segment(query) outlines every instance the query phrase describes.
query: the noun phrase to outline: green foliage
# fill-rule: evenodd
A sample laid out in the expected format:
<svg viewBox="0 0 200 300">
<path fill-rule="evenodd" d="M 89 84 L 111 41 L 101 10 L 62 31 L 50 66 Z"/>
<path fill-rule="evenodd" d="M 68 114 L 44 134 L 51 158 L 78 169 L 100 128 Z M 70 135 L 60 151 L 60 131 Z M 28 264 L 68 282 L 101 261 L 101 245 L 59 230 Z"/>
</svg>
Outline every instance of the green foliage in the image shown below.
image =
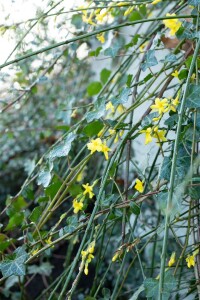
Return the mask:
<svg viewBox="0 0 200 300">
<path fill-rule="evenodd" d="M 199 245 L 196 229 L 199 225 L 199 197 L 200 189 L 199 168 L 200 164 L 199 153 L 200 129 L 199 72 L 200 65 L 199 52 L 199 0 L 180 1 L 179 5 L 174 1 L 165 0 L 155 4 L 151 1 L 121 2 L 85 1 L 84 7 L 77 7 L 68 1 L 66 6 L 63 1 L 48 1 L 45 11 L 39 7 L 34 18 L 12 24 L 13 20 L 7 12 L 0 31 L 3 39 L 11 36 L 16 46 L 0 64 L 2 89 L 0 93 L 0 145 L 1 149 L 0 166 L 0 196 L 1 200 L 0 249 L 1 259 L 0 263 L 2 300 L 49 299 L 67 299 L 107 300 L 126 299 L 133 300 L 146 298 L 159 300 L 185 298 L 191 293 L 191 299 L 196 298 L 198 293 L 197 284 L 200 280 L 198 275 L 199 263 L 196 257 Z"/>
<path fill-rule="evenodd" d="M 19 247 L 14 251 L 12 255 L 7 255 L 5 259 L 0 263 L 0 269 L 4 277 L 13 276 L 11 275 L 21 276 L 26 274 L 25 269 L 25 262 L 28 256 L 24 248 L 25 247 Z"/>
</svg>

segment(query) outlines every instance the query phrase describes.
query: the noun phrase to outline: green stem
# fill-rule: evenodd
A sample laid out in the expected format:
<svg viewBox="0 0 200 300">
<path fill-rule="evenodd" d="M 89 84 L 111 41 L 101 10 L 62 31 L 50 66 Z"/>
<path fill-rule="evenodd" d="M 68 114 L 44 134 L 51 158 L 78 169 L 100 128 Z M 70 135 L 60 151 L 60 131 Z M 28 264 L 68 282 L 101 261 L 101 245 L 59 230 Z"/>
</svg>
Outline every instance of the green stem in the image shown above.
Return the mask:
<svg viewBox="0 0 200 300">
<path fill-rule="evenodd" d="M 195 18 L 198 16 L 194 15 L 184 15 L 180 16 L 167 16 L 156 18 L 152 18 L 130 22 L 126 22 L 119 25 L 112 26 L 102 29 L 94 31 L 90 33 L 84 34 L 71 39 L 60 42 L 44 48 L 42 48 L 38 50 L 28 54 L 22 56 L 16 59 L 7 62 L 1 65 L 0 64 L 0 69 L 2 69 L 7 66 L 33 56 L 53 49 L 64 45 L 68 44 L 87 38 L 91 36 L 94 36 L 103 32 L 106 32 L 120 28 L 131 26 L 142 23 L 152 22 L 156 21 L 160 21 L 168 19 L 175 19 L 179 18 L 180 19 Z"/>
<path fill-rule="evenodd" d="M 159 284 L 159 291 L 158 300 L 162 300 L 164 281 L 165 264 L 167 245 L 168 240 L 168 236 L 170 217 L 170 212 L 172 208 L 173 192 L 174 188 L 175 174 L 176 170 L 176 166 L 178 147 L 180 140 L 181 129 L 184 112 L 185 105 L 187 93 L 190 81 L 198 54 L 199 53 L 200 43 L 200 38 L 197 43 L 189 71 L 184 92 L 179 114 L 179 119 L 178 121 L 176 137 L 174 147 L 172 162 L 172 166 L 171 170 L 169 188 L 169 192 L 168 196 L 166 214 L 165 223 L 165 227 L 163 245 L 161 257 L 161 266 Z"/>
</svg>

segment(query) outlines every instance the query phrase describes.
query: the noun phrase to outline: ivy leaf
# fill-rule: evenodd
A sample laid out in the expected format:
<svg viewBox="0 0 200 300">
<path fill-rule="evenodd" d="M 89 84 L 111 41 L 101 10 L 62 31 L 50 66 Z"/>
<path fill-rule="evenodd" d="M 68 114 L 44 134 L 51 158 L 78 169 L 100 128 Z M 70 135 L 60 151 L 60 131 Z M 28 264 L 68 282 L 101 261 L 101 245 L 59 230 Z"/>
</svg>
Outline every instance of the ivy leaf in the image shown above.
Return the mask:
<svg viewBox="0 0 200 300">
<path fill-rule="evenodd" d="M 163 162 L 161 168 L 160 175 L 160 179 L 164 179 L 169 181 L 170 180 L 171 164 L 171 157 L 167 157 L 165 156 L 163 160 Z"/>
<path fill-rule="evenodd" d="M 111 101 L 113 105 L 124 104 L 128 101 L 129 94 L 131 93 L 131 89 L 129 88 L 123 88 L 118 97 L 112 99 Z"/>
<path fill-rule="evenodd" d="M 39 185 L 43 185 L 43 187 L 47 187 L 49 184 L 51 180 L 52 175 L 51 174 L 50 170 L 46 168 L 44 169 L 42 169 L 39 174 L 38 176 L 37 183 Z"/>
<path fill-rule="evenodd" d="M 158 64 L 158 62 L 155 56 L 155 50 L 150 50 L 146 53 L 145 57 L 145 61 L 141 66 L 142 71 L 146 71 L 147 69 L 148 68 L 154 66 Z"/>
<path fill-rule="evenodd" d="M 177 56 L 174 54 L 169 54 L 165 56 L 165 60 L 164 61 L 165 63 L 172 62 L 176 62 L 177 60 Z"/>
<path fill-rule="evenodd" d="M 188 0 L 188 4 L 191 5 L 198 6 L 200 4 L 200 0 Z"/>
<path fill-rule="evenodd" d="M 39 265 L 32 265 L 28 267 L 28 274 L 38 274 L 46 276 L 50 276 L 52 271 L 53 267 L 49 262 L 45 262 Z"/>
<path fill-rule="evenodd" d="M 76 134 L 75 134 L 71 132 L 71 133 L 68 134 L 66 138 L 53 148 L 50 152 L 48 156 L 48 157 L 51 161 L 53 158 L 67 156 L 69 152 L 71 149 L 71 145 L 75 138 L 76 138 Z"/>
<path fill-rule="evenodd" d="M 186 106 L 189 108 L 200 108 L 200 102 L 199 98 L 200 90 L 200 85 L 198 85 L 190 84 L 187 95 Z"/>
<path fill-rule="evenodd" d="M 165 271 L 164 285 L 163 289 L 162 298 L 164 300 L 168 300 L 172 292 L 176 287 L 176 280 L 171 271 L 170 270 L 166 272 Z M 154 300 L 157 300 L 158 298 L 159 286 L 159 280 L 157 280 L 153 278 L 148 278 L 144 280 L 144 288 L 145 286 L 146 297 L 153 297 L 150 299 Z"/>
<path fill-rule="evenodd" d="M 140 299 L 137 297 L 141 294 L 140 293 L 144 291 L 144 284 L 142 284 L 138 289 L 132 296 L 129 300 L 135 300 Z"/>
<path fill-rule="evenodd" d="M 68 225 L 63 228 L 61 228 L 59 232 L 59 236 L 61 237 L 65 234 L 69 234 L 71 233 L 77 228 L 78 224 L 78 219 L 76 215 L 74 215 L 72 216 L 67 218 L 67 223 Z"/>
<path fill-rule="evenodd" d="M 120 46 L 116 44 L 115 46 L 107 48 L 106 50 L 105 48 L 104 55 L 107 56 L 111 56 L 113 58 L 117 55 L 120 48 Z"/>
<path fill-rule="evenodd" d="M 89 96 L 93 96 L 98 94 L 100 91 L 102 87 L 102 84 L 100 82 L 96 81 L 91 83 L 90 83 L 87 88 L 87 92 Z"/>
<path fill-rule="evenodd" d="M 105 102 L 105 98 L 100 98 L 96 100 L 94 104 L 94 110 L 87 113 L 86 118 L 86 119 L 88 123 L 94 120 L 97 120 L 102 117 L 105 113 L 105 107 L 106 109 Z"/>
<path fill-rule="evenodd" d="M 0 263 L 0 269 L 2 273 L 3 277 L 8 277 L 13 275 L 18 276 L 26 275 L 25 274 L 25 262 L 28 256 L 28 255 L 25 250 L 24 247 L 19 247 L 14 251 L 13 255 L 8 255 L 4 261 Z"/>
</svg>

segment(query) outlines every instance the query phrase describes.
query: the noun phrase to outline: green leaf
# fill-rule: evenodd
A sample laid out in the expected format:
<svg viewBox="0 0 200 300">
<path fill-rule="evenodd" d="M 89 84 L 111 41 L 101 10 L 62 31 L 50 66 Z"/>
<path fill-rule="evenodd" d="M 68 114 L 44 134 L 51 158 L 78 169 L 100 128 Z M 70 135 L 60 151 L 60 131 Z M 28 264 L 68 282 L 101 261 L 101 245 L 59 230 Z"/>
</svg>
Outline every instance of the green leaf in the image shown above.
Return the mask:
<svg viewBox="0 0 200 300">
<path fill-rule="evenodd" d="M 59 236 L 61 237 L 65 234 L 69 234 L 73 232 L 75 229 L 76 231 L 76 229 L 78 225 L 78 219 L 76 215 L 74 215 L 72 216 L 67 218 L 67 223 L 68 225 L 63 228 L 61 228 L 59 232 Z"/>
<path fill-rule="evenodd" d="M 45 168 L 46 169 L 42 169 L 39 174 L 38 176 L 37 183 L 39 185 L 44 185 L 42 186 L 47 187 L 49 184 L 51 180 L 51 173 L 49 169 Z"/>
<path fill-rule="evenodd" d="M 165 58 L 164 62 L 166 63 L 171 62 L 176 62 L 177 60 L 177 56 L 176 55 L 171 53 L 171 54 L 166 55 Z"/>
<path fill-rule="evenodd" d="M 131 86 L 133 75 L 132 74 L 128 74 L 126 84 L 129 89 Z"/>
<path fill-rule="evenodd" d="M 140 213 L 140 208 L 137 204 L 132 201 L 130 203 L 130 209 L 132 213 L 138 216 Z"/>
<path fill-rule="evenodd" d="M 28 274 L 38 274 L 46 276 L 50 276 L 52 272 L 53 267 L 49 262 L 45 262 L 39 265 L 32 265 L 28 267 Z"/>
<path fill-rule="evenodd" d="M 106 56 L 111 56 L 113 58 L 117 55 L 120 48 L 121 47 L 117 44 L 112 47 L 108 47 L 110 48 L 105 49 L 104 54 Z"/>
<path fill-rule="evenodd" d="M 0 233 L 0 252 L 2 252 L 6 249 L 7 249 L 9 245 L 10 245 L 12 241 L 11 239 L 9 240 L 5 234 Z"/>
<path fill-rule="evenodd" d="M 6 230 L 13 230 L 14 228 L 19 226 L 20 224 L 21 226 L 24 219 L 24 213 L 22 212 L 16 212 L 16 213 L 11 216 L 13 217 L 10 217 L 8 224 L 5 229 Z"/>
<path fill-rule="evenodd" d="M 62 184 L 62 183 L 58 178 L 54 178 L 52 184 L 48 186 L 45 190 L 45 195 L 48 196 L 48 200 L 49 198 L 49 196 L 52 200 L 54 196 L 55 196 Z"/>
<path fill-rule="evenodd" d="M 77 29 L 81 29 L 83 23 L 82 22 L 82 15 L 80 14 L 74 14 L 72 17 L 71 22 Z"/>
<path fill-rule="evenodd" d="M 190 84 L 187 95 L 186 106 L 186 107 L 191 108 L 200 108 L 200 101 L 199 97 L 200 93 L 200 85 Z"/>
<path fill-rule="evenodd" d="M 115 202 L 116 198 L 117 198 L 115 194 L 110 194 L 112 195 L 108 195 L 106 198 L 105 196 L 101 198 L 100 203 L 102 207 L 103 208 L 108 207 L 113 203 Z"/>
<path fill-rule="evenodd" d="M 27 204 L 23 197 L 21 196 L 17 197 L 13 202 L 11 197 L 11 204 L 8 210 L 7 211 L 8 216 L 10 216 L 10 217 L 14 215 L 18 212 L 19 212 L 27 206 Z"/>
<path fill-rule="evenodd" d="M 97 82 L 93 82 L 89 84 L 87 88 L 87 92 L 89 96 L 93 96 L 98 94 L 102 88 L 102 84 L 100 82 L 96 81 Z"/>
<path fill-rule="evenodd" d="M 8 255 L 4 261 L 0 263 L 0 269 L 2 273 L 3 277 L 8 277 L 13 275 L 20 276 L 25 275 L 25 266 L 24 262 L 25 262 L 28 256 L 28 255 L 25 250 L 24 247 L 19 247 L 14 251 L 13 255 Z"/>
<path fill-rule="evenodd" d="M 171 167 L 171 157 L 167 157 L 165 156 L 163 160 L 163 162 L 161 168 L 160 175 L 160 179 L 164 179 L 169 181 L 170 177 Z"/>
<path fill-rule="evenodd" d="M 35 223 L 38 221 L 41 215 L 43 210 L 42 207 L 38 206 L 34 208 L 29 217 L 30 220 Z"/>
<path fill-rule="evenodd" d="M 49 159 L 51 160 L 57 157 L 60 157 L 67 156 L 69 152 L 71 149 L 71 145 L 73 141 L 74 141 L 77 136 L 77 135 L 71 132 L 67 135 L 67 137 L 62 140 L 64 141 L 62 141 L 51 150 L 48 156 Z"/>
<path fill-rule="evenodd" d="M 190 5 L 197 6 L 200 4 L 200 0 L 188 0 L 188 4 Z"/>
<path fill-rule="evenodd" d="M 96 50 L 89 52 L 89 56 L 93 56 L 98 57 L 98 54 L 99 56 L 101 49 L 102 51 L 102 47 L 98 47 L 97 49 L 96 47 Z"/>
<path fill-rule="evenodd" d="M 109 76 L 110 78 L 111 71 L 105 68 L 103 69 L 102 70 L 100 74 L 100 78 L 103 84 L 105 84 L 108 80 Z"/>
<path fill-rule="evenodd" d="M 155 56 L 155 50 L 150 50 L 146 53 L 145 57 L 145 61 L 141 66 L 142 71 L 146 71 L 147 69 L 148 68 L 154 66 L 158 64 L 158 62 Z"/>
<path fill-rule="evenodd" d="M 100 132 L 103 127 L 103 123 L 99 121 L 94 121 L 85 126 L 85 129 L 84 127 L 83 131 L 88 137 L 90 137 L 97 135 Z"/>
<path fill-rule="evenodd" d="M 113 105 L 124 104 L 128 101 L 129 95 L 131 93 L 131 89 L 129 88 L 123 88 L 118 97 L 112 99 L 111 101 Z"/>
<path fill-rule="evenodd" d="M 162 296 L 162 300 L 168 300 L 172 292 L 176 287 L 176 280 L 171 271 L 170 270 L 166 272 L 165 273 L 164 284 Z M 159 286 L 159 280 L 157 280 L 153 278 L 148 278 L 144 280 L 144 284 L 146 295 L 146 297 L 152 297 L 151 299 L 153 300 L 157 300 L 158 298 Z"/>
<path fill-rule="evenodd" d="M 188 74 L 188 70 L 187 69 L 183 69 L 179 72 L 178 77 L 181 81 L 182 80 L 187 78 Z"/>
<path fill-rule="evenodd" d="M 142 18 L 141 14 L 136 10 L 132 12 L 129 18 L 129 21 L 135 21 L 143 19 Z"/>
<path fill-rule="evenodd" d="M 174 114 L 172 115 L 166 120 L 165 120 L 164 124 L 168 126 L 170 130 L 172 128 L 177 124 L 178 120 L 178 114 Z"/>
<path fill-rule="evenodd" d="M 132 296 L 129 300 L 137 300 L 139 295 L 140 295 L 140 293 L 144 291 L 144 284 L 142 284 L 138 289 Z"/>
<path fill-rule="evenodd" d="M 94 104 L 94 110 L 87 113 L 86 118 L 87 122 L 90 122 L 96 119 L 97 120 L 102 117 L 105 113 L 105 107 L 106 109 L 105 102 L 105 98 L 100 98 L 96 100 Z"/>
</svg>

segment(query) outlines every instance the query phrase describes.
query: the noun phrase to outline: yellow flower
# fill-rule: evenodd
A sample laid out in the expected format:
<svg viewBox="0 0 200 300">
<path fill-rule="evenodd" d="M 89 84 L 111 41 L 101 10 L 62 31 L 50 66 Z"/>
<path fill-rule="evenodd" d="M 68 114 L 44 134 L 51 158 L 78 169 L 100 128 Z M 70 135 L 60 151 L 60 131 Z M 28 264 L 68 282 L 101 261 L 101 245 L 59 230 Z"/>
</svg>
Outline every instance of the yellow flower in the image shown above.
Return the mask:
<svg viewBox="0 0 200 300">
<path fill-rule="evenodd" d="M 109 135 L 113 135 L 116 134 L 116 130 L 112 129 L 110 129 L 107 131 L 111 134 Z"/>
<path fill-rule="evenodd" d="M 97 34 L 96 37 L 101 43 L 105 43 L 105 39 L 104 34 L 106 33 L 99 33 L 101 34 Z"/>
<path fill-rule="evenodd" d="M 150 127 L 149 126 L 146 130 L 142 130 L 139 132 L 144 133 L 145 133 L 145 145 L 146 145 L 151 142 L 152 142 L 152 134 L 151 136 L 152 132 L 152 128 Z"/>
<path fill-rule="evenodd" d="M 111 111 L 113 114 L 115 112 L 115 108 L 110 100 L 106 105 L 106 111 L 108 110 L 112 110 Z"/>
<path fill-rule="evenodd" d="M 74 214 L 75 213 L 76 215 L 79 211 L 83 209 L 83 201 L 80 200 L 79 202 L 76 197 L 73 201 Z"/>
<path fill-rule="evenodd" d="M 174 77 L 178 78 L 179 74 L 178 70 L 175 70 L 171 75 Z"/>
<path fill-rule="evenodd" d="M 155 100 L 155 104 L 151 105 L 150 108 L 155 111 L 158 111 L 159 115 L 160 115 L 165 112 L 166 112 L 166 109 L 168 105 L 168 102 L 166 98 L 165 97 L 162 101 L 160 98 L 156 98 Z"/>
<path fill-rule="evenodd" d="M 148 42 L 147 40 L 146 42 L 142 44 L 139 48 L 140 52 L 143 52 L 145 47 L 147 46 Z"/>
<path fill-rule="evenodd" d="M 178 96 L 174 99 L 173 98 L 172 104 L 175 106 L 179 106 L 177 105 L 181 102 L 179 102 L 179 97 Z"/>
<path fill-rule="evenodd" d="M 186 259 L 187 264 L 188 268 L 192 267 L 193 266 L 194 268 L 195 264 L 195 256 L 199 253 L 199 249 L 196 249 L 191 256 L 190 254 L 189 256 L 189 253 Z"/>
<path fill-rule="evenodd" d="M 159 121 L 162 117 L 162 115 L 159 116 L 154 118 L 153 117 L 152 121 L 155 122 Z"/>
<path fill-rule="evenodd" d="M 83 195 L 87 195 L 88 194 L 90 199 L 94 196 L 93 189 L 94 183 L 91 187 L 89 184 L 89 183 L 85 184 L 82 185 L 85 190 L 83 193 Z"/>
<path fill-rule="evenodd" d="M 77 109 L 73 110 L 72 115 L 71 113 L 71 118 L 76 118 L 77 116 Z"/>
<path fill-rule="evenodd" d="M 91 155 L 92 154 L 97 151 L 100 152 L 102 148 L 102 142 L 100 138 L 96 138 L 98 139 L 94 139 L 90 141 L 92 142 L 88 143 L 87 144 L 87 148 L 91 151 Z"/>
<path fill-rule="evenodd" d="M 45 243 L 50 245 L 52 243 L 51 239 L 52 239 L 51 235 L 48 239 L 45 239 Z"/>
<path fill-rule="evenodd" d="M 126 110 L 125 106 L 124 106 L 121 104 L 119 104 L 117 108 L 117 112 L 120 114 L 121 114 Z"/>
<path fill-rule="evenodd" d="M 96 20 L 100 22 L 100 23 L 104 21 L 103 20 L 108 13 L 107 9 L 106 11 L 100 14 L 98 14 L 100 13 L 96 14 Z"/>
<path fill-rule="evenodd" d="M 78 174 L 76 180 L 77 182 L 81 182 L 83 179 L 85 175 L 85 173 L 86 167 L 84 167 Z"/>
<path fill-rule="evenodd" d="M 155 134 L 154 132 L 153 137 L 155 137 L 158 141 L 159 142 L 163 142 L 167 141 L 167 138 L 165 137 L 166 131 L 164 130 L 158 130 L 158 129 L 156 126 L 154 129 Z"/>
<path fill-rule="evenodd" d="M 31 256 L 33 256 L 37 254 L 39 250 L 39 248 L 37 248 L 32 251 L 31 252 Z"/>
<path fill-rule="evenodd" d="M 133 5 L 132 7 L 130 7 L 125 11 L 124 16 L 127 16 L 133 11 L 134 7 Z"/>
<path fill-rule="evenodd" d="M 171 255 L 170 259 L 168 263 L 169 268 L 170 267 L 175 264 L 176 260 L 175 257 L 176 259 L 176 254 L 174 251 Z"/>
<path fill-rule="evenodd" d="M 91 142 L 87 144 L 88 149 L 92 152 L 90 153 L 92 154 L 96 151 L 105 153 L 104 154 L 107 161 L 108 159 L 108 152 L 112 150 L 106 145 L 106 141 L 102 142 L 103 141 L 99 138 L 98 138 L 94 140 L 91 140 Z"/>
<path fill-rule="evenodd" d="M 143 182 L 138 179 L 136 179 L 135 183 L 136 181 L 136 183 L 134 187 L 138 192 L 143 193 L 144 189 Z"/>
<path fill-rule="evenodd" d="M 195 256 L 193 255 L 188 255 L 186 259 L 187 264 L 188 268 L 191 268 L 193 266 L 194 268 L 195 264 Z"/>
<path fill-rule="evenodd" d="M 174 36 L 177 31 L 178 31 L 181 26 L 182 23 L 177 19 L 165 19 L 167 20 L 163 20 L 163 22 L 166 27 L 170 29 L 170 33 L 168 33 L 172 36 Z M 167 16 L 172 17 L 177 15 L 175 14 L 171 14 L 167 13 L 166 16 L 169 17 Z"/>
<path fill-rule="evenodd" d="M 160 0 L 154 0 L 151 4 L 155 5 L 160 2 L 162 1 Z"/>
<path fill-rule="evenodd" d="M 108 152 L 112 150 L 106 145 L 106 141 L 105 140 L 101 147 L 101 151 L 103 152 L 106 159 L 107 161 L 108 159 Z"/>
<path fill-rule="evenodd" d="M 119 254 L 120 253 L 116 252 L 112 259 L 112 262 L 114 262 L 118 259 L 119 255 Z"/>
</svg>

